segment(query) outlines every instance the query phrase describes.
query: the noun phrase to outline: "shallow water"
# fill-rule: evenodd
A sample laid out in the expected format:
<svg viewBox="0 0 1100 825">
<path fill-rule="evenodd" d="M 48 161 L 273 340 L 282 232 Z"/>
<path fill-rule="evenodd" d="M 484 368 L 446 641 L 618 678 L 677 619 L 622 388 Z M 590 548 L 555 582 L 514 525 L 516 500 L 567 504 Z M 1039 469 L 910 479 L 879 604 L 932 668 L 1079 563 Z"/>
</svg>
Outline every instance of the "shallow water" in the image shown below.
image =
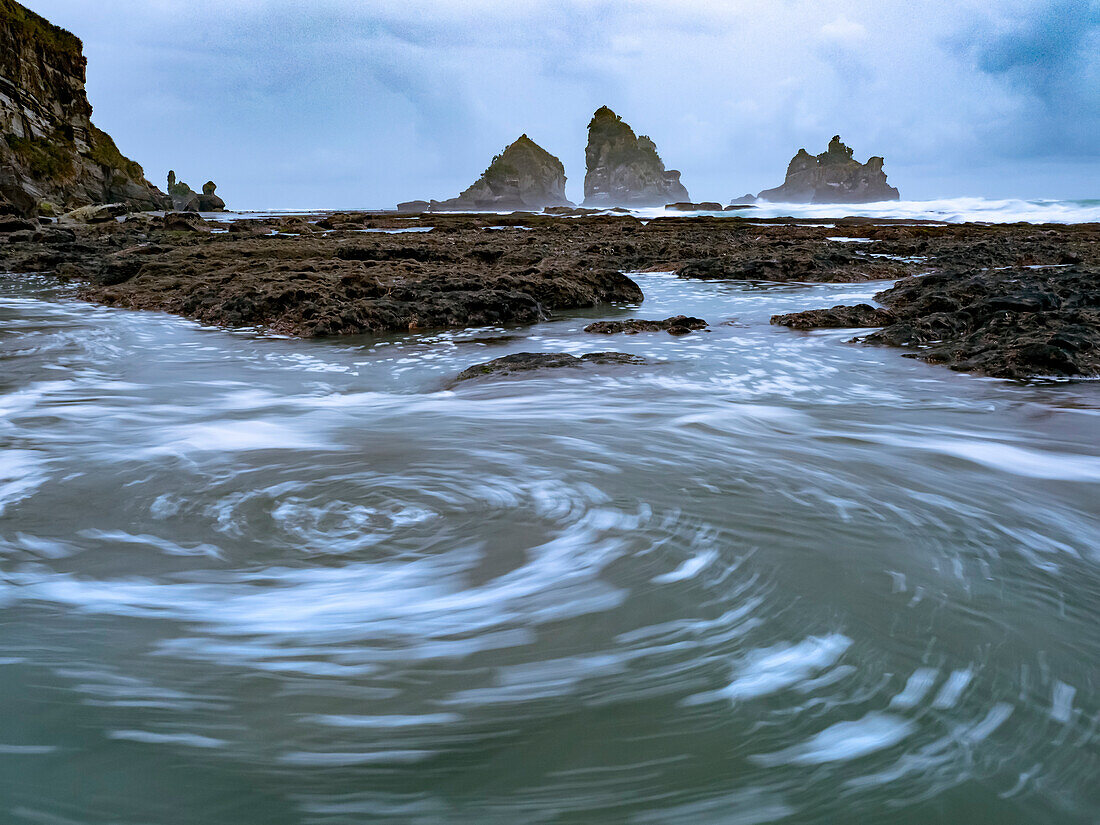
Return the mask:
<svg viewBox="0 0 1100 825">
<path fill-rule="evenodd" d="M 209 329 L 175 317 L 84 305 L 48 279 L 0 277 L 0 822 L 65 824 L 316 823 L 1083 823 L 1096 821 L 1100 770 L 1100 382 L 1021 385 L 953 373 L 885 350 L 846 344 L 853 331 L 802 333 L 767 325 L 770 314 L 870 298 L 881 286 L 693 282 L 645 273 L 645 306 L 573 315 L 534 327 L 308 342 Z M 451 387 L 450 379 L 468 365 L 520 350 L 585 352 L 613 349 L 646 355 L 652 365 L 553 371 Z M 594 317 L 664 317 L 682 312 L 708 319 L 711 331 L 677 339 L 664 333 L 603 337 L 580 331 Z"/>
</svg>

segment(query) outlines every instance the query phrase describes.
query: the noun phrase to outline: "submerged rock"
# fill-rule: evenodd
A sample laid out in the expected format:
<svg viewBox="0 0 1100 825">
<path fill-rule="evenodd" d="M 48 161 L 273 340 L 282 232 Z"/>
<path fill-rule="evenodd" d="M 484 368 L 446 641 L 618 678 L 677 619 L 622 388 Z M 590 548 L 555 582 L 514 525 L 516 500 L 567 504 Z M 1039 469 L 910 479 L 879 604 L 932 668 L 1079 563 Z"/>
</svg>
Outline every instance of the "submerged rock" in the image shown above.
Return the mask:
<svg viewBox="0 0 1100 825">
<path fill-rule="evenodd" d="M 86 62 L 80 40 L 73 34 L 50 23 L 13 0 L 0 0 L 0 205 L 29 217 L 41 202 L 50 201 L 64 211 L 87 205 L 122 202 L 131 210 L 165 208 L 167 197 L 144 179 L 142 167 L 122 155 L 109 135 L 95 127 L 90 120 L 92 109 L 85 91 Z"/>
<path fill-rule="evenodd" d="M 584 328 L 584 332 L 603 334 L 615 334 L 619 333 L 634 334 L 641 332 L 660 331 L 666 331 L 673 335 L 684 335 L 696 330 L 707 328 L 707 322 L 702 319 L 688 316 L 679 315 L 662 320 L 632 319 L 620 321 L 601 321 L 590 324 Z"/>
<path fill-rule="evenodd" d="M 884 158 L 872 156 L 864 165 L 853 159 L 853 150 L 845 145 L 838 136 L 833 136 L 826 152 L 813 156 L 801 148 L 789 164 L 784 185 L 760 192 L 758 198 L 768 201 L 794 203 L 860 203 L 900 199 L 899 191 L 887 183 L 887 177 L 883 170 Z"/>
<path fill-rule="evenodd" d="M 523 134 L 494 158 L 478 180 L 457 197 L 444 201 L 431 201 L 430 208 L 437 211 L 491 211 L 540 209 L 547 206 L 573 206 L 565 196 L 566 178 L 563 163 Z"/>
<path fill-rule="evenodd" d="M 653 142 L 646 136 L 639 136 L 609 108 L 601 107 L 594 114 L 589 124 L 584 189 L 586 206 L 620 205 L 625 206 L 662 206 L 669 203 L 690 202 L 690 196 L 680 181 L 680 172 L 673 170 L 666 170 Z"/>
<path fill-rule="evenodd" d="M 612 352 L 591 353 L 578 357 L 565 353 L 542 353 L 520 352 L 469 367 L 458 375 L 456 380 L 460 381 L 492 375 L 501 376 L 541 369 L 562 368 L 574 368 L 589 364 L 645 364 L 645 359 L 639 356 L 624 353 Z"/>
</svg>

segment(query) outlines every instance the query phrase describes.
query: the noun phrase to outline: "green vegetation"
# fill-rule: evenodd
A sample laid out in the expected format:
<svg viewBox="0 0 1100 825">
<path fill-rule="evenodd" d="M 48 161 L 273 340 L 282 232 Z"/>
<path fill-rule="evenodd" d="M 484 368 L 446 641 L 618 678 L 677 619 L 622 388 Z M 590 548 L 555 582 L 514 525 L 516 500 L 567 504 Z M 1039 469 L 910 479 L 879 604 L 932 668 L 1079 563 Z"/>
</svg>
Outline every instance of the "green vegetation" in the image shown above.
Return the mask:
<svg viewBox="0 0 1100 825">
<path fill-rule="evenodd" d="M 0 26 L 5 26 L 11 30 L 15 42 L 35 43 L 50 51 L 78 58 L 82 57 L 82 41 L 72 33 L 51 23 L 13 0 L 0 0 Z"/>
<path fill-rule="evenodd" d="M 75 145 L 56 134 L 51 138 L 26 138 L 8 134 L 4 138 L 10 148 L 28 169 L 36 179 L 60 179 L 73 175 L 75 171 Z"/>
<path fill-rule="evenodd" d="M 133 180 L 141 180 L 144 176 L 144 171 L 138 163 L 123 156 L 110 136 L 92 124 L 90 131 L 90 157 L 98 164 L 123 171 L 126 176 Z"/>
</svg>

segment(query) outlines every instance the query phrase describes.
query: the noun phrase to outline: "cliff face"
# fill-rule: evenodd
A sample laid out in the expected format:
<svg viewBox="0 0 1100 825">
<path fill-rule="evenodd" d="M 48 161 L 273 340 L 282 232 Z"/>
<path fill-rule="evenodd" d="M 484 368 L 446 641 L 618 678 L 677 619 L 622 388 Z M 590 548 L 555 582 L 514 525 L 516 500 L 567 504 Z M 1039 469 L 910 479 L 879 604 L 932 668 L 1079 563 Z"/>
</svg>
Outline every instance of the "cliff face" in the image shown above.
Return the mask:
<svg viewBox="0 0 1100 825">
<path fill-rule="evenodd" d="M 11 0 L 0 0 L 0 199 L 0 207 L 26 215 L 36 210 L 44 200 L 64 209 L 93 204 L 122 202 L 135 209 L 156 209 L 165 207 L 168 197 L 145 180 L 142 167 L 122 155 L 109 135 L 95 127 L 90 120 L 91 108 L 85 93 L 85 63 L 81 40 Z"/>
<path fill-rule="evenodd" d="M 457 197 L 443 201 L 431 201 L 431 208 L 437 210 L 464 210 L 487 211 L 540 209 L 547 206 L 573 205 L 565 196 L 566 178 L 563 163 L 524 134 L 495 157 L 477 181 Z"/>
<path fill-rule="evenodd" d="M 887 183 L 887 177 L 883 170 L 884 158 L 872 156 L 864 165 L 853 159 L 853 150 L 845 145 L 838 136 L 834 136 L 826 152 L 813 157 L 802 148 L 789 164 L 785 181 L 782 186 L 760 192 L 758 198 L 774 202 L 799 203 L 860 203 L 900 199 L 899 191 Z"/>
<path fill-rule="evenodd" d="M 632 129 L 607 107 L 602 107 L 595 112 L 589 126 L 584 187 L 586 206 L 618 205 L 623 206 L 663 206 L 669 203 L 690 201 L 690 196 L 680 181 L 680 172 L 673 170 L 666 170 L 653 142 L 646 136 L 637 137 Z"/>
</svg>

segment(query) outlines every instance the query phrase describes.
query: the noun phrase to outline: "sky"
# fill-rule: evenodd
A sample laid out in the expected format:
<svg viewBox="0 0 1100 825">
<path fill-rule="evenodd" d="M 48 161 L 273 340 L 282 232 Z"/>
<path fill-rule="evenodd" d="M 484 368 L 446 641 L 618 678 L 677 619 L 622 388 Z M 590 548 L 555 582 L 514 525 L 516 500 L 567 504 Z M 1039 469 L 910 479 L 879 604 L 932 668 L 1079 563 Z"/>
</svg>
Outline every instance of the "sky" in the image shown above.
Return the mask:
<svg viewBox="0 0 1100 825">
<path fill-rule="evenodd" d="M 947 197 L 1100 198 L 1100 0 L 566 0 L 96 0 L 23 0 L 25 5 L 84 39 L 92 117 L 161 188 L 170 167 L 196 190 L 209 178 L 233 208 L 380 208 L 407 199 L 452 197 L 475 180 L 494 155 L 524 132 L 566 164 L 568 196 L 582 200 L 587 122 L 597 107 L 607 104 L 640 134 L 652 136 L 667 167 L 678 169 L 693 199 L 721 201 L 781 184 L 787 164 L 798 148 L 820 153 L 838 132 L 860 159 L 882 154 L 890 180 L 907 200 Z"/>
</svg>

